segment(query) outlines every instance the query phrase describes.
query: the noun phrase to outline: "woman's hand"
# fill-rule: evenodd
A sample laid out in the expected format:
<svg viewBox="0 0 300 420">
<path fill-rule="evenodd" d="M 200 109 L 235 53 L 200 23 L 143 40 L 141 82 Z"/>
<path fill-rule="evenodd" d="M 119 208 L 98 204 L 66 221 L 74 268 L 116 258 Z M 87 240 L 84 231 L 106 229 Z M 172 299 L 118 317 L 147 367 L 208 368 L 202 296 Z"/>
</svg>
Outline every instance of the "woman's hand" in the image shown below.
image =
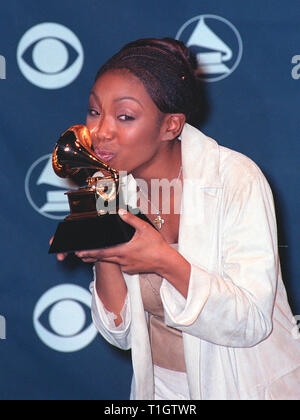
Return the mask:
<svg viewBox="0 0 300 420">
<path fill-rule="evenodd" d="M 130 242 L 105 249 L 75 252 L 77 256 L 87 263 L 106 262 L 114 263 L 120 265 L 122 271 L 129 274 L 135 274 L 143 272 L 159 272 L 163 269 L 162 264 L 162 256 L 166 254 L 171 248 L 163 238 L 160 233 L 153 228 L 150 224 L 140 219 L 129 212 L 120 211 L 119 214 L 124 221 L 134 227 L 136 231 Z"/>
<path fill-rule="evenodd" d="M 119 265 L 122 272 L 129 274 L 136 274 L 146 272 L 150 273 L 154 272 L 166 279 L 186 298 L 188 293 L 191 270 L 191 265 L 182 255 L 170 246 L 163 238 L 160 233 L 153 228 L 150 224 L 140 219 L 129 212 L 124 213 L 119 212 L 120 217 L 126 222 L 135 228 L 136 232 L 130 242 L 120 245 L 105 249 L 81 251 L 75 253 L 83 262 L 88 263 L 106 262 Z M 67 254 L 62 253 L 57 255 L 57 260 L 62 261 L 66 258 Z M 103 285 L 101 285 L 98 293 L 100 297 L 103 291 Z M 117 314 L 115 309 L 110 310 Z M 108 303 L 108 307 L 112 307 Z"/>
</svg>

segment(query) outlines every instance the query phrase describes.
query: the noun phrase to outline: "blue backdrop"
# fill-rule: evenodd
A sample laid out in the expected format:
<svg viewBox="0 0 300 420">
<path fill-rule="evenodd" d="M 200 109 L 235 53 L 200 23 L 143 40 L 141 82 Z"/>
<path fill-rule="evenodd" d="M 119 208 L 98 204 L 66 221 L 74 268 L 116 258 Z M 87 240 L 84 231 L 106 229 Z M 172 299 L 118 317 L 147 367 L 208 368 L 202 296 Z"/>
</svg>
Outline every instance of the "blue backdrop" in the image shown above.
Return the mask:
<svg viewBox="0 0 300 420">
<path fill-rule="evenodd" d="M 0 399 L 128 399 L 131 374 L 130 354 L 113 348 L 98 335 L 91 324 L 89 284 L 92 279 L 91 267 L 81 264 L 73 258 L 62 264 L 48 254 L 48 242 L 58 223 L 67 213 L 63 192 L 71 187 L 53 175 L 49 158 L 59 134 L 73 124 L 84 123 L 89 93 L 97 68 L 125 43 L 143 37 L 177 37 L 192 46 L 203 66 L 209 111 L 200 129 L 222 144 L 250 156 L 264 171 L 274 192 L 278 219 L 280 252 L 284 278 L 294 314 L 300 314 L 300 293 L 298 285 L 299 261 L 299 165 L 300 15 L 299 0 L 238 2 L 234 0 L 178 0 L 174 1 L 104 0 L 51 1 L 13 0 L 1 4 L 0 27 L 0 100 L 1 261 L 0 326 Z"/>
</svg>

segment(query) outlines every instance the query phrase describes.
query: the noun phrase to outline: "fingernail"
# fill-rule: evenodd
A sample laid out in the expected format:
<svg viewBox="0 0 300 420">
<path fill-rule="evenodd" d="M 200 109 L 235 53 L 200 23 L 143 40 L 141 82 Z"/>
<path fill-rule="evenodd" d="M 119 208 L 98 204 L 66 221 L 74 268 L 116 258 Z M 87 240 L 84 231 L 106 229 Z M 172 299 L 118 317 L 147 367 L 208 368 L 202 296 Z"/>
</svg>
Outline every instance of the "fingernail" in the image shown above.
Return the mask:
<svg viewBox="0 0 300 420">
<path fill-rule="evenodd" d="M 127 211 L 123 209 L 119 209 L 118 214 L 122 216 L 122 215 L 126 215 L 127 213 Z"/>
</svg>

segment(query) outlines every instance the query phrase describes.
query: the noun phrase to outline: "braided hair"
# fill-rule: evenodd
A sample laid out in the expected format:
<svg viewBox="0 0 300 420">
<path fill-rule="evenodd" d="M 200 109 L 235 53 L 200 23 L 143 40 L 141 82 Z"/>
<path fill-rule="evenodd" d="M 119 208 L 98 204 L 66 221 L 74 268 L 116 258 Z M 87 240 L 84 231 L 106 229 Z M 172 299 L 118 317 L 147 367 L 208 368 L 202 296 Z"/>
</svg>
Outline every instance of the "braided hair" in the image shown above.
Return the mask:
<svg viewBox="0 0 300 420">
<path fill-rule="evenodd" d="M 204 98 L 199 97 L 199 81 L 195 74 L 198 67 L 197 60 L 183 42 L 170 38 L 164 38 L 162 39 L 141 39 L 130 43 L 126 45 L 105 64 L 101 67 L 96 76 L 96 81 L 105 73 L 112 70 L 117 70 L 126 69 L 137 77 L 142 83 L 155 104 L 162 113 L 183 113 L 186 117 L 188 123 L 195 125 L 199 122 L 199 113 L 201 101 Z"/>
</svg>

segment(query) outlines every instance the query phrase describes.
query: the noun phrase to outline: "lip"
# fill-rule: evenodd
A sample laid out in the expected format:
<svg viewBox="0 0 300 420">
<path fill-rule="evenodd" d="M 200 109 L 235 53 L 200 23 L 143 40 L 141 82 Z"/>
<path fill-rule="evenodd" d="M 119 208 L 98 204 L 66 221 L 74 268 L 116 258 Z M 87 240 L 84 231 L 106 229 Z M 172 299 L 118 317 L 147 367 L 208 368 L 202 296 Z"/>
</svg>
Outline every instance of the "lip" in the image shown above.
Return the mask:
<svg viewBox="0 0 300 420">
<path fill-rule="evenodd" d="M 105 161 L 107 162 L 113 159 L 116 155 L 116 154 L 106 150 L 102 149 L 95 148 L 95 152 L 100 159 Z"/>
</svg>

